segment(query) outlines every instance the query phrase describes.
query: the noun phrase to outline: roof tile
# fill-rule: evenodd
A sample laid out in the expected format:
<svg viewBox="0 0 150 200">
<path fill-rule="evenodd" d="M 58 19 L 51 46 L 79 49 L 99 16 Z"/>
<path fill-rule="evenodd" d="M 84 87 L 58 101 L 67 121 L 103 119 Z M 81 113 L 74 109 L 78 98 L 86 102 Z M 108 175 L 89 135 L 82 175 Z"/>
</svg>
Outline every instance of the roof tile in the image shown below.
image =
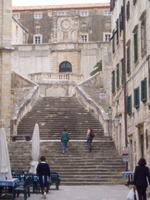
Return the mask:
<svg viewBox="0 0 150 200">
<path fill-rule="evenodd" d="M 12 8 L 14 12 L 15 11 L 20 10 L 18 11 L 25 10 L 37 10 L 52 9 L 67 9 L 71 8 L 69 9 L 74 8 L 85 8 L 100 7 L 109 7 L 110 5 L 110 3 L 92 3 L 88 4 L 74 4 L 58 5 L 50 5 L 34 6 L 17 6 Z"/>
</svg>

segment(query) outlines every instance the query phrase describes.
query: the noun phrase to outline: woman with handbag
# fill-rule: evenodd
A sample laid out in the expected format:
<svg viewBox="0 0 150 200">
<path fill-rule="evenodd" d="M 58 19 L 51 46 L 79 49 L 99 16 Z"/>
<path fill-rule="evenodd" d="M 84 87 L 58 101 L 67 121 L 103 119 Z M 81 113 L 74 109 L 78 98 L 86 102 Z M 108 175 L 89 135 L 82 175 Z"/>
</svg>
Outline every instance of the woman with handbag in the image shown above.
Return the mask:
<svg viewBox="0 0 150 200">
<path fill-rule="evenodd" d="M 150 183 L 150 172 L 148 167 L 146 167 L 146 163 L 147 164 L 145 159 L 143 158 L 141 158 L 138 163 L 139 166 L 136 166 L 134 174 L 134 183 L 133 187 L 135 187 L 136 186 L 138 194 L 139 200 L 147 200 L 146 194 L 146 190 L 148 186 L 148 182 L 146 181 L 149 181 Z"/>
</svg>

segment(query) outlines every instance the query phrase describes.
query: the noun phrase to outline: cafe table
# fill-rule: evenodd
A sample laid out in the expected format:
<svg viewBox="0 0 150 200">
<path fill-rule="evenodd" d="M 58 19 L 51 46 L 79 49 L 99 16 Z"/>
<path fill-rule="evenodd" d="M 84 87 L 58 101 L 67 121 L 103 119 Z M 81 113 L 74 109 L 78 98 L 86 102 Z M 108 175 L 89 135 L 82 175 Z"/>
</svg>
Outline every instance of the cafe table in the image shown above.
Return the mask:
<svg viewBox="0 0 150 200">
<path fill-rule="evenodd" d="M 17 178 L 13 178 L 10 180 L 0 180 L 0 200 L 3 199 L 12 199 L 12 200 L 14 199 L 13 195 L 13 191 L 16 185 L 19 181 L 19 179 Z M 2 191 L 4 187 L 4 194 L 2 197 Z M 10 194 L 11 192 L 11 196 Z"/>
</svg>

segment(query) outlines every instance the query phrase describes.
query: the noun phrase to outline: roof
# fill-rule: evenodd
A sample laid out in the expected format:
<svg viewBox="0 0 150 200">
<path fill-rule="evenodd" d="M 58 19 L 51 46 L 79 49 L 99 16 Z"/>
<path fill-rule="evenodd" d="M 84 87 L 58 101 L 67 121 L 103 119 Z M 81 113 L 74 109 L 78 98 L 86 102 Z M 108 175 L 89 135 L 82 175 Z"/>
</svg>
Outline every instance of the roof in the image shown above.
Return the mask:
<svg viewBox="0 0 150 200">
<path fill-rule="evenodd" d="M 11 8 L 13 9 L 13 11 L 31 10 L 40 10 L 55 9 L 66 9 L 81 8 L 89 8 L 104 7 L 109 7 L 110 5 L 110 3 L 92 3 L 88 4 L 75 4 L 59 5 L 51 5 L 35 6 L 20 6 Z"/>
</svg>

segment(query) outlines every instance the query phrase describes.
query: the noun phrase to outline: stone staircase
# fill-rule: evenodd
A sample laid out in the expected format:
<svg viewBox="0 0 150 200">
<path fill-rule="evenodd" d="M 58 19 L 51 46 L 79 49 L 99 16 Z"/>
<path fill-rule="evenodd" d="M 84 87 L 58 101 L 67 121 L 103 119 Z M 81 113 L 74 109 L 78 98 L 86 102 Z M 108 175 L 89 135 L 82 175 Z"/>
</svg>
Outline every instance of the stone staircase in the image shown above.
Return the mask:
<svg viewBox="0 0 150 200">
<path fill-rule="evenodd" d="M 38 123 L 40 128 L 40 155 L 45 155 L 46 159 L 50 166 L 51 171 L 55 171 L 61 175 L 61 184 L 68 185 L 87 185 L 91 184 L 93 185 L 119 184 L 124 183 L 121 172 L 125 170 L 125 165 L 122 161 L 122 157 L 118 155 L 111 137 L 104 136 L 102 127 L 98 120 L 90 113 L 83 108 L 75 97 L 69 98 L 39 98 L 36 104 L 30 112 L 23 118 L 18 127 L 18 134 L 26 134 L 28 132 L 32 134 L 35 123 Z M 18 140 L 15 142 L 11 142 L 9 145 L 11 167 L 13 170 L 22 169 L 27 172 L 30 168 L 31 156 L 31 142 Z M 66 126 L 70 136 L 70 140 L 68 144 L 68 151 L 62 154 L 62 144 L 60 141 L 60 137 L 64 126 Z M 92 152 L 89 152 L 86 142 L 86 131 L 89 126 L 93 127 L 95 133 L 95 137 L 92 144 L 93 148 Z"/>
</svg>

